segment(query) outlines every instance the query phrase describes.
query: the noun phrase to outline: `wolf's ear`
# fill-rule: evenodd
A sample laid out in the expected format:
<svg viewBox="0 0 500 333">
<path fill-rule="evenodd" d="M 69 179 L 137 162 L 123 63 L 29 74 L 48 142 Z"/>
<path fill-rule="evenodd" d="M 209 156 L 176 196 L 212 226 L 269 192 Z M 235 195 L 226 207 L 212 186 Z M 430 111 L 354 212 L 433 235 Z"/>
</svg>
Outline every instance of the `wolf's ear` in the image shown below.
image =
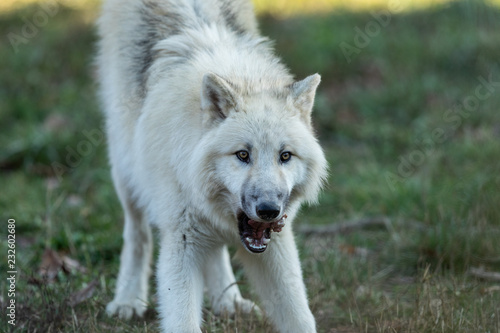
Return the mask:
<svg viewBox="0 0 500 333">
<path fill-rule="evenodd" d="M 321 80 L 320 74 L 313 74 L 300 81 L 295 82 L 291 86 L 292 93 L 291 94 L 292 100 L 295 107 L 300 110 L 302 117 L 307 124 L 310 124 L 310 117 L 314 102 L 316 90 Z"/>
<path fill-rule="evenodd" d="M 236 98 L 235 99 L 236 93 L 229 83 L 221 77 L 213 73 L 209 73 L 204 75 L 202 83 L 201 102 L 201 108 L 209 118 L 215 120 L 215 119 L 222 120 L 226 118 L 231 110 L 237 107 Z"/>
</svg>

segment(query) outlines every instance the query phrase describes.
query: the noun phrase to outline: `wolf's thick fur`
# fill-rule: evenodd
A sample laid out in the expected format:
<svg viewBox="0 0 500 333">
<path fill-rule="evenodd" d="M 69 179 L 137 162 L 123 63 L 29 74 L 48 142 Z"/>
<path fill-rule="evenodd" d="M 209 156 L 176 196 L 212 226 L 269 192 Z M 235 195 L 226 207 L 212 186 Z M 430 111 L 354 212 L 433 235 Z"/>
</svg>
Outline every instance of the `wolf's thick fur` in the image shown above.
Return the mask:
<svg viewBox="0 0 500 333">
<path fill-rule="evenodd" d="M 280 332 L 316 332 L 315 320 L 309 309 L 291 223 L 302 201 L 314 202 L 326 175 L 326 161 L 311 129 L 310 114 L 319 77 L 317 73 L 297 83 L 275 56 L 266 39 L 259 35 L 251 3 L 243 0 L 106 0 L 98 25 L 101 38 L 97 60 L 103 105 L 105 110 L 113 181 L 125 213 L 124 241 L 115 297 L 107 307 L 107 313 L 125 318 L 144 313 L 148 299 L 148 282 L 152 252 L 151 223 L 159 229 L 160 250 L 157 273 L 159 311 L 163 332 L 200 332 L 203 291 L 207 291 L 214 312 L 259 311 L 253 302 L 241 298 L 231 267 L 226 244 L 236 244 L 238 255 L 267 315 Z"/>
</svg>

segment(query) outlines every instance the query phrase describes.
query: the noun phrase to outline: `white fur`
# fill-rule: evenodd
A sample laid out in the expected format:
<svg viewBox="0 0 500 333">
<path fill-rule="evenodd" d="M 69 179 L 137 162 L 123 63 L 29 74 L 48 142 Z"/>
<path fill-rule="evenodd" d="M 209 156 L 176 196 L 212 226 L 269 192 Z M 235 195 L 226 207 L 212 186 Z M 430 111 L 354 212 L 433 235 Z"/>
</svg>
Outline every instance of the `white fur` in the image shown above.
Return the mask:
<svg viewBox="0 0 500 333">
<path fill-rule="evenodd" d="M 243 0 L 106 0 L 99 23 L 100 42 L 97 60 L 103 105 L 106 114 L 110 161 L 114 183 L 125 213 L 124 241 L 115 297 L 107 307 L 107 313 L 125 318 L 143 314 L 148 301 L 148 282 L 152 249 L 151 224 L 159 229 L 160 251 L 156 274 L 161 325 L 163 332 L 201 332 L 203 291 L 207 292 L 214 312 L 260 311 L 253 302 L 243 299 L 239 291 L 231 268 L 226 243 L 238 246 L 238 255 L 267 315 L 280 332 L 316 332 L 314 317 L 309 309 L 297 251 L 292 232 L 292 222 L 302 201 L 314 202 L 326 175 L 326 161 L 311 129 L 310 114 L 319 78 L 317 74 L 296 83 L 275 55 L 264 37 L 259 36 L 250 3 Z M 287 214 L 287 223 L 281 232 L 273 234 L 267 250 L 261 254 L 246 252 L 239 238 L 237 214 L 243 210 L 251 219 L 257 220 L 256 207 L 263 198 L 280 202 L 280 216 Z M 244 163 L 234 155 L 240 150 L 249 150 L 252 162 Z M 282 151 L 291 151 L 292 157 L 288 163 L 279 162 Z M 289 199 L 278 201 L 276 193 Z M 148 64 L 142 71 L 140 64 Z"/>
</svg>

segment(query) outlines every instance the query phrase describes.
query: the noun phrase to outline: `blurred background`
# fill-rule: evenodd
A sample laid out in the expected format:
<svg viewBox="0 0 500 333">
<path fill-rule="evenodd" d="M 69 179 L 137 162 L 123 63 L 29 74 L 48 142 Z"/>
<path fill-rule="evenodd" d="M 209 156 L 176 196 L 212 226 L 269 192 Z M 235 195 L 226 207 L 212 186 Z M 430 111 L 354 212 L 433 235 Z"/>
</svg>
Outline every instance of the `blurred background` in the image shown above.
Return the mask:
<svg viewBox="0 0 500 333">
<path fill-rule="evenodd" d="M 254 0 L 263 34 L 276 41 L 276 52 L 300 79 L 316 71 L 323 76 L 314 111 L 314 124 L 331 166 L 329 183 L 317 207 L 304 207 L 295 225 L 310 302 L 321 332 L 500 332 L 500 1 L 396 0 L 366 0 L 276 1 Z M 153 295 L 146 320 L 125 321 L 105 317 L 104 306 L 111 300 L 118 270 L 123 215 L 110 179 L 102 117 L 96 95 L 93 60 L 96 38 L 94 23 L 99 11 L 99 0 L 63 0 L 1 0 L 0 11 L 0 197 L 1 272 L 7 272 L 7 220 L 15 219 L 17 284 L 16 301 L 16 332 L 158 332 Z M 253 317 L 215 318 L 208 306 L 204 309 L 205 332 L 272 332 L 265 320 Z M 245 297 L 254 297 L 237 262 L 233 263 Z M 1 278 L 0 302 L 3 309 L 9 302 L 7 279 Z M 2 319 L 0 331 L 13 329 Z"/>
</svg>

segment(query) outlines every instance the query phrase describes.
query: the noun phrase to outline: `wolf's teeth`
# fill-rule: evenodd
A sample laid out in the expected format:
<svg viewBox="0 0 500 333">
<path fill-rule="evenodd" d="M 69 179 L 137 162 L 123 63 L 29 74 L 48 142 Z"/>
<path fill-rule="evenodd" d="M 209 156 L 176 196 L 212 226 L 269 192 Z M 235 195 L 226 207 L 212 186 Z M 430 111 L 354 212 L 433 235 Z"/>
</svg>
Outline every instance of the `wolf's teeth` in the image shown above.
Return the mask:
<svg viewBox="0 0 500 333">
<path fill-rule="evenodd" d="M 248 243 L 252 243 L 253 239 L 250 237 L 246 237 L 245 239 Z"/>
<path fill-rule="evenodd" d="M 266 245 L 270 242 L 271 239 L 270 238 L 266 238 L 264 237 L 262 241 L 263 244 Z"/>
</svg>

